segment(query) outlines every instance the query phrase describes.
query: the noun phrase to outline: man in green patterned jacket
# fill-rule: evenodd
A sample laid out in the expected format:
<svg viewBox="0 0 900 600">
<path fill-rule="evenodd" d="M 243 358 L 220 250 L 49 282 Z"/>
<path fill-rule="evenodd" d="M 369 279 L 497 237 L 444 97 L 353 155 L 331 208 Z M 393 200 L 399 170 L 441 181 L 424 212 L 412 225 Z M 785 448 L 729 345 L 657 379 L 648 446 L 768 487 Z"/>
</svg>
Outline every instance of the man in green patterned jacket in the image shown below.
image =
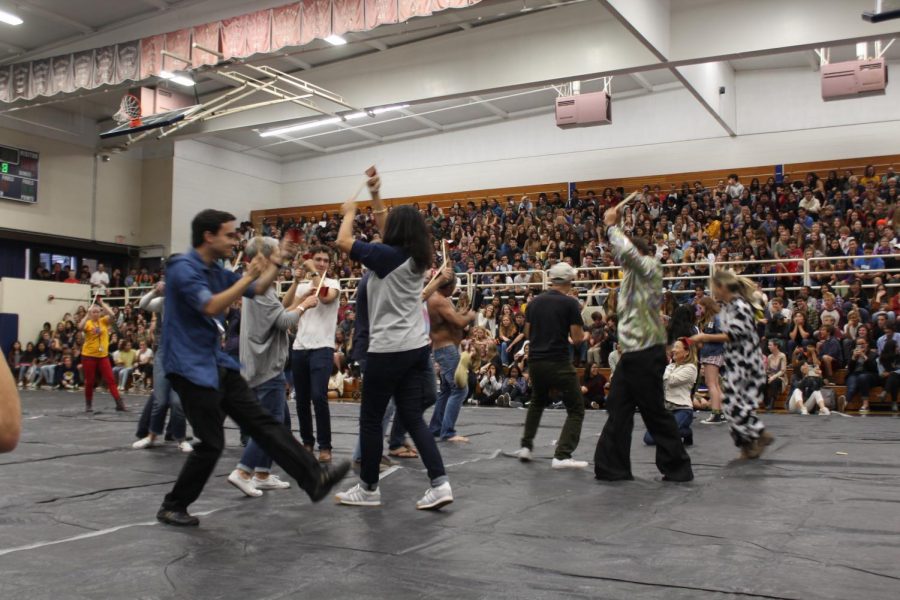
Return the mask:
<svg viewBox="0 0 900 600">
<path fill-rule="evenodd" d="M 631 469 L 630 454 L 635 408 L 638 407 L 647 429 L 656 441 L 656 465 L 666 481 L 689 481 L 693 479 L 690 458 L 685 450 L 673 416 L 665 409 L 663 375 L 667 361 L 665 349 L 666 335 L 660 312 L 662 297 L 662 269 L 644 240 L 628 238 L 618 225 L 621 205 L 606 211 L 604 218 L 613 254 L 624 271 L 617 304 L 618 327 L 617 338 L 621 355 L 607 400 L 608 418 L 595 451 L 595 474 L 597 479 L 611 481 L 634 479 Z"/>
</svg>

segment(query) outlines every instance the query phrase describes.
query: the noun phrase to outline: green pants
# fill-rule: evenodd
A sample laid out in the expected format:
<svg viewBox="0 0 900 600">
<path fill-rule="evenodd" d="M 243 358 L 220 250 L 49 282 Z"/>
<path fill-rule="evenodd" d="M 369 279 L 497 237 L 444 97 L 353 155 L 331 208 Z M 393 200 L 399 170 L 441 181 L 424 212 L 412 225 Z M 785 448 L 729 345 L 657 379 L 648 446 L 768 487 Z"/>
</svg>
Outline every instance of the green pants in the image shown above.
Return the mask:
<svg viewBox="0 0 900 600">
<path fill-rule="evenodd" d="M 585 410 L 583 398 L 578 384 L 576 371 L 569 358 L 562 360 L 529 360 L 529 373 L 532 384 L 532 395 L 526 418 L 525 427 L 521 445 L 533 450 L 533 441 L 538 429 L 543 412 L 549 402 L 549 392 L 554 389 L 560 392 L 567 411 L 567 416 L 555 450 L 555 458 L 562 460 L 571 457 L 579 442 Z"/>
</svg>

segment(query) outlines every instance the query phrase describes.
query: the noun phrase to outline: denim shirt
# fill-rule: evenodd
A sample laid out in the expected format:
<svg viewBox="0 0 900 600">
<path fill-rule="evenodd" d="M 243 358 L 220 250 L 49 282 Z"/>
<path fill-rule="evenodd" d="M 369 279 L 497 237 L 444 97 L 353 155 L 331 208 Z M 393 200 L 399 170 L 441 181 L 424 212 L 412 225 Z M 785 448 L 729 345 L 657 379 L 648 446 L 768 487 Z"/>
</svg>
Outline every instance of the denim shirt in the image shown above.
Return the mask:
<svg viewBox="0 0 900 600">
<path fill-rule="evenodd" d="M 240 371 L 240 366 L 237 360 L 223 351 L 221 342 L 224 329 L 221 322 L 224 314 L 211 317 L 204 314 L 203 309 L 213 296 L 231 287 L 241 276 L 223 268 L 217 263 L 206 265 L 196 250 L 192 250 L 169 261 L 166 272 L 165 316 L 162 339 L 163 365 L 166 373 L 180 375 L 198 386 L 216 389 L 219 385 L 218 368 Z M 251 285 L 243 294 L 247 297 L 253 297 L 255 289 Z"/>
</svg>

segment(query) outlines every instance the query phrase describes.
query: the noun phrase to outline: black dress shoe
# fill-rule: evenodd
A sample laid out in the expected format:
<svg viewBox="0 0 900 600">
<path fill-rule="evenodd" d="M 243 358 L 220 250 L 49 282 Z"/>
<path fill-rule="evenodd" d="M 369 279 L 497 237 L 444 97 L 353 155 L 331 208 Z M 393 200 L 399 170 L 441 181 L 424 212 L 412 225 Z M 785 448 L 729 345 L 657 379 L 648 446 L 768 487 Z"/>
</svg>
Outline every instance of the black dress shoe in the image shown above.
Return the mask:
<svg viewBox="0 0 900 600">
<path fill-rule="evenodd" d="M 693 445 L 693 437 L 694 436 L 690 435 L 689 436 L 685 436 L 683 439 L 683 445 L 687 447 L 689 447 Z"/>
<path fill-rule="evenodd" d="M 199 526 L 199 519 L 184 511 L 161 508 L 157 514 L 157 520 L 165 524 L 176 526 Z"/>
<path fill-rule="evenodd" d="M 174 441 L 174 438 L 172 434 L 170 433 L 166 433 L 163 440 L 169 442 Z"/>
<path fill-rule="evenodd" d="M 335 465 L 323 465 L 318 481 L 313 489 L 308 491 L 309 497 L 314 502 L 318 502 L 324 498 L 336 484 L 342 480 L 350 469 L 351 463 L 345 460 Z"/>
</svg>

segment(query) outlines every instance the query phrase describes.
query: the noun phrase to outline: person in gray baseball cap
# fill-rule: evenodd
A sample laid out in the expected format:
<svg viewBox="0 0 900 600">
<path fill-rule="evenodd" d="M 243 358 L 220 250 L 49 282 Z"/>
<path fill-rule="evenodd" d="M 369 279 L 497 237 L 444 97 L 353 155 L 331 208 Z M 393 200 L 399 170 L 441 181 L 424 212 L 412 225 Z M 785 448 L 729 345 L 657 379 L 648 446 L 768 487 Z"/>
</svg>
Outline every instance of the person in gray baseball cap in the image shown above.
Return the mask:
<svg viewBox="0 0 900 600">
<path fill-rule="evenodd" d="M 584 338 L 583 322 L 578 301 L 570 295 L 577 270 L 567 263 L 562 262 L 552 266 L 547 273 L 550 283 L 549 289 L 539 295 L 527 305 L 525 330 L 529 345 L 529 373 L 533 388 L 520 449 L 514 455 L 524 462 L 532 460 L 533 442 L 537 432 L 543 412 L 549 401 L 549 391 L 555 389 L 562 393 L 562 399 L 567 411 L 567 417 L 558 441 L 552 462 L 553 469 L 584 468 L 588 466 L 588 462 L 573 459 L 572 455 L 579 443 L 584 415 L 584 404 L 576 372 L 569 354 L 570 337 L 572 344 L 578 345 Z"/>
</svg>

